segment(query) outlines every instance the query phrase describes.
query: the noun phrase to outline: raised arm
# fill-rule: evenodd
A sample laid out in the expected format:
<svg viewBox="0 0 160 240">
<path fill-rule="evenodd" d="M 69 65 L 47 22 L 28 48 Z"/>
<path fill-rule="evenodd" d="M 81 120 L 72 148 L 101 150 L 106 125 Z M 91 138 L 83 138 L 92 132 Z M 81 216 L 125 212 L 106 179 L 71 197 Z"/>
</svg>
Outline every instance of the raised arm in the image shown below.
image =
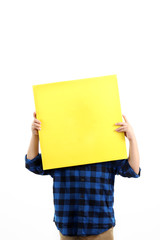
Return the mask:
<svg viewBox="0 0 160 240">
<path fill-rule="evenodd" d="M 139 156 L 138 145 L 135 137 L 133 137 L 133 138 L 129 140 L 129 156 L 128 161 L 133 170 L 138 174 L 139 172 L 140 159 Z"/>
<path fill-rule="evenodd" d="M 134 132 L 132 127 L 125 116 L 126 115 L 122 115 L 125 121 L 126 122 L 121 122 L 114 124 L 122 126 L 118 128 L 115 130 L 118 132 L 124 132 L 125 136 L 128 138 L 129 142 L 129 153 L 128 162 L 131 167 L 135 172 L 137 174 L 139 174 L 140 170 L 140 159 L 139 155 L 138 146 Z"/>
<path fill-rule="evenodd" d="M 38 130 L 40 130 L 40 122 L 37 118 L 36 120 L 36 112 L 33 113 L 34 120 L 31 127 L 32 133 L 32 134 L 29 146 L 27 153 L 27 157 L 28 159 L 32 159 L 36 157 L 38 155 L 39 151 L 39 135 Z"/>
<path fill-rule="evenodd" d="M 29 146 L 27 153 L 26 155 L 25 153 L 25 167 L 30 171 L 36 174 L 43 175 L 49 175 L 53 178 L 54 170 L 55 169 L 43 170 L 42 163 L 42 157 L 40 152 L 39 154 L 39 135 L 38 131 L 40 130 L 40 121 L 36 119 L 36 114 L 35 112 L 33 113 L 34 119 L 34 120 L 31 127 L 32 133 L 32 134 Z"/>
</svg>

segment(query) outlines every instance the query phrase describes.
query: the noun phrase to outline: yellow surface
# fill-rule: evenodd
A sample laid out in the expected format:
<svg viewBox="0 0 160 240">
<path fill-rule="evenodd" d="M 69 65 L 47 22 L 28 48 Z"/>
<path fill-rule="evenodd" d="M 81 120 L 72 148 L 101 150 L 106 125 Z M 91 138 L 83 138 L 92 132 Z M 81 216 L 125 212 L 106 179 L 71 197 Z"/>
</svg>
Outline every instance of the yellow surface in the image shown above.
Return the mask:
<svg viewBox="0 0 160 240">
<path fill-rule="evenodd" d="M 66 81 L 43 84 L 37 85 L 33 85 L 33 90 L 35 105 L 35 110 L 37 115 L 37 119 L 41 121 L 41 129 L 39 132 L 39 136 L 42 159 L 43 170 L 57 168 L 88 164 L 122 159 L 127 158 L 127 151 L 124 133 L 113 131 L 120 126 L 113 125 L 117 122 L 123 122 L 120 103 L 117 79 L 117 75 L 110 75 L 108 76 L 96 77 L 90 78 Z"/>
</svg>

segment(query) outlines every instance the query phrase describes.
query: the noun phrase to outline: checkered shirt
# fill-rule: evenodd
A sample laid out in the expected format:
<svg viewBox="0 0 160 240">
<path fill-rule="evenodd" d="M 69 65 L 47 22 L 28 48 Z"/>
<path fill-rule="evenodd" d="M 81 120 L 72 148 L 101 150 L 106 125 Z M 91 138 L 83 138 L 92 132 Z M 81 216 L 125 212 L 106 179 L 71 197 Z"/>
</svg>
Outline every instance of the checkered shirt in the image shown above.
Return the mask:
<svg viewBox="0 0 160 240">
<path fill-rule="evenodd" d="M 47 170 L 43 170 L 41 152 L 36 157 L 32 159 L 27 159 L 27 153 L 25 156 L 25 167 L 30 171 L 36 174 L 43 175 L 50 175 L 53 179 L 53 198 L 55 211 L 53 221 L 58 229 L 63 235 L 70 236 L 81 236 L 96 235 L 108 230 L 110 228 L 116 224 L 113 205 L 114 203 L 114 187 L 115 175 L 120 175 L 124 177 L 131 178 L 131 177 L 136 178 L 140 177 L 141 168 L 139 168 L 139 172 L 137 175 L 131 167 L 127 159 L 123 159 L 114 161 L 110 161 L 83 165 L 59 168 Z"/>
</svg>

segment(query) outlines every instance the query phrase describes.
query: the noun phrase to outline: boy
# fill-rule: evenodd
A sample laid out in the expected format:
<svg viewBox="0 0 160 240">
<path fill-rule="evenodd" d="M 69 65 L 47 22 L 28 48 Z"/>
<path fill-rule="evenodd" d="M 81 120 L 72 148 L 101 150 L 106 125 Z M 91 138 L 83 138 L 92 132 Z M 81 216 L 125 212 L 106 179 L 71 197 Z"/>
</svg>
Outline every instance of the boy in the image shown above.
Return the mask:
<svg viewBox="0 0 160 240">
<path fill-rule="evenodd" d="M 123 132 L 129 141 L 129 158 L 120 160 L 91 164 L 59 168 L 55 169 L 43 170 L 41 155 L 39 152 L 39 141 L 40 121 L 36 119 L 36 112 L 33 113 L 34 119 L 32 126 L 32 135 L 27 154 L 25 156 L 25 167 L 33 173 L 43 175 L 49 175 L 54 178 L 53 185 L 55 212 L 53 221 L 55 222 L 60 235 L 61 240 L 76 240 L 80 239 L 93 240 L 113 240 L 113 227 L 116 225 L 113 206 L 114 200 L 114 183 L 115 175 L 120 175 L 124 177 L 131 177 L 138 178 L 141 172 L 138 148 L 135 136 L 133 130 L 126 117 L 123 115 L 125 122 L 114 123 L 121 126 L 114 131 Z"/>
</svg>

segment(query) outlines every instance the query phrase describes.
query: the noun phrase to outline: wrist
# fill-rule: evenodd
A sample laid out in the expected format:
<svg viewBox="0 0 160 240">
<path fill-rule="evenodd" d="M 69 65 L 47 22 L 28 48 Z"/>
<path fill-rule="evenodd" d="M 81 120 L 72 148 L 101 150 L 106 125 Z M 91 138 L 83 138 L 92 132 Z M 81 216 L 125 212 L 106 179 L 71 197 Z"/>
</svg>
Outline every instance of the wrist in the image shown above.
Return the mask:
<svg viewBox="0 0 160 240">
<path fill-rule="evenodd" d="M 35 139 L 39 139 L 39 135 L 36 135 L 32 133 L 32 136 L 31 137 Z"/>
<path fill-rule="evenodd" d="M 134 136 L 132 136 L 129 140 L 130 143 L 135 142 L 136 142 L 136 137 Z"/>
</svg>

